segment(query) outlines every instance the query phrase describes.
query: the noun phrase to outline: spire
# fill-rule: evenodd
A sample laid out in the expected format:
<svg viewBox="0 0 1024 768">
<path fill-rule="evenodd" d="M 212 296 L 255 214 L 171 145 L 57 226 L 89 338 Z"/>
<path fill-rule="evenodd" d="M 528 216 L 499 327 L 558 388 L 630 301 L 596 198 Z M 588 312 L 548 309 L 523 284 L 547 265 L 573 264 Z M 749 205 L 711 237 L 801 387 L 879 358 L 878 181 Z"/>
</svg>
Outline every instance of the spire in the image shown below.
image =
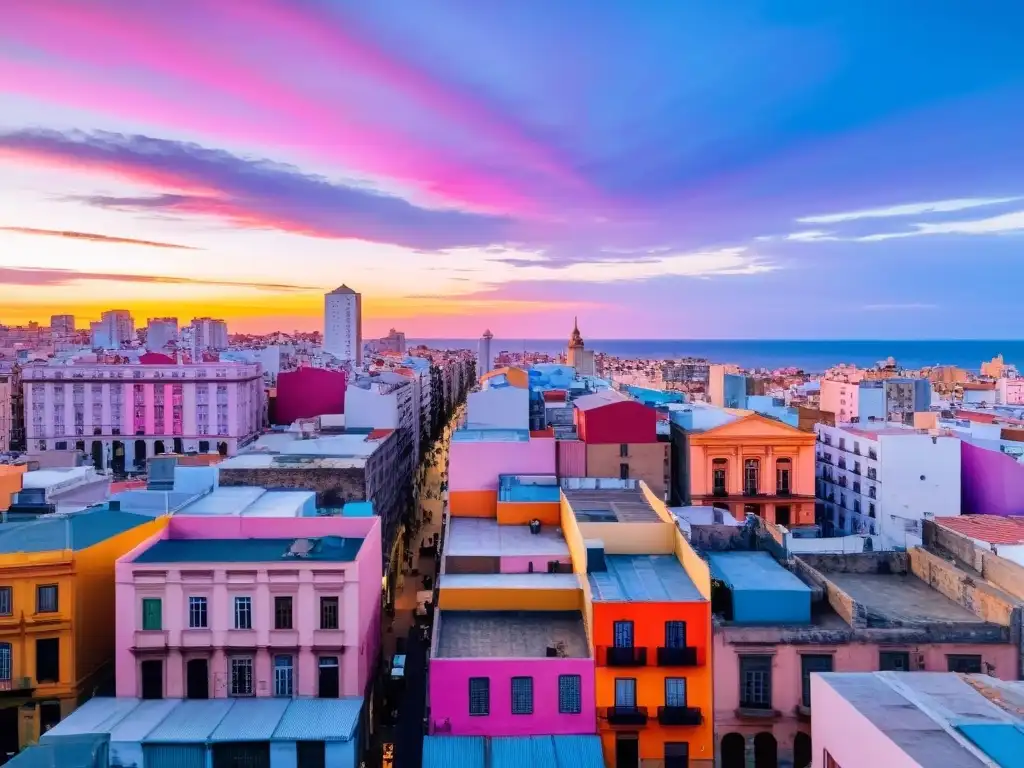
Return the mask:
<svg viewBox="0 0 1024 768">
<path fill-rule="evenodd" d="M 571 349 L 584 347 L 584 342 L 578 327 L 578 317 L 574 316 L 574 327 L 569 342 L 569 348 Z"/>
</svg>

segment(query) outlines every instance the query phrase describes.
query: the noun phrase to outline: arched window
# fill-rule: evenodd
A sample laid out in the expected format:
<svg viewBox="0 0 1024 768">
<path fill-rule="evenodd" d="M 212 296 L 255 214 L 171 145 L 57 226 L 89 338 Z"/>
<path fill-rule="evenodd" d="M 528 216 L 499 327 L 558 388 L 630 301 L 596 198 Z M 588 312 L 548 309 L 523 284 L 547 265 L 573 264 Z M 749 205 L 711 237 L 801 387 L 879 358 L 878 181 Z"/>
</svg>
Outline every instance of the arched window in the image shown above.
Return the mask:
<svg viewBox="0 0 1024 768">
<path fill-rule="evenodd" d="M 721 762 L 722 768 L 745 768 L 747 763 L 745 753 L 746 749 L 745 740 L 742 734 L 734 732 L 726 734 L 722 739 L 721 746 Z"/>
<path fill-rule="evenodd" d="M 794 742 L 794 768 L 809 768 L 812 764 L 812 745 L 811 738 L 807 733 L 799 732 L 795 735 Z"/>
<path fill-rule="evenodd" d="M 778 764 L 778 755 L 777 742 L 773 734 L 769 732 L 761 732 L 756 735 L 754 739 L 754 759 L 755 768 L 777 768 Z"/>
<path fill-rule="evenodd" d="M 717 458 L 712 460 L 712 494 L 716 496 L 724 496 L 728 495 L 728 461 L 723 458 Z"/>
<path fill-rule="evenodd" d="M 753 496 L 758 494 L 759 490 L 759 477 L 760 463 L 758 459 L 746 459 L 744 463 L 744 494 L 748 496 Z"/>
<path fill-rule="evenodd" d="M 776 461 L 776 493 L 779 495 L 790 495 L 792 492 L 791 477 L 792 479 L 792 461 L 788 458 L 781 458 Z"/>
</svg>

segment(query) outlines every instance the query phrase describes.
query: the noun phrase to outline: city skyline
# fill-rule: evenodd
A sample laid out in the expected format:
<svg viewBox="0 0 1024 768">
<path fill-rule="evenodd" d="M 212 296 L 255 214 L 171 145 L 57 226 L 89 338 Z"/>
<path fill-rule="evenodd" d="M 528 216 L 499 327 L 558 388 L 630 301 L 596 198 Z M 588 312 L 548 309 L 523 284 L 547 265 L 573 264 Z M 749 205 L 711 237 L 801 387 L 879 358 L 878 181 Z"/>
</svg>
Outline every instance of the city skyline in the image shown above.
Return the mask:
<svg viewBox="0 0 1024 768">
<path fill-rule="evenodd" d="M 838 11 L 800 0 L 769 12 L 752 1 L 709 10 L 648 3 L 577 10 L 565 3 L 484 9 L 459 2 L 355 4 L 284 0 L 229 4 L 189 0 L 166 8 L 106 0 L 89 4 L 12 0 L 0 37 L 0 178 L 0 323 L 20 323 L 66 313 L 87 321 L 116 306 L 137 317 L 224 317 L 232 331 L 322 330 L 323 294 L 344 282 L 362 293 L 365 339 L 399 326 L 412 338 L 477 338 L 488 326 L 498 338 L 562 338 L 577 313 L 586 338 L 1001 338 L 1016 316 L 1017 257 L 1024 228 L 1024 146 L 1024 64 L 1014 34 L 1024 10 L 1002 1 L 976 10 L 945 2 L 930 9 L 927 26 L 912 3 Z"/>
</svg>

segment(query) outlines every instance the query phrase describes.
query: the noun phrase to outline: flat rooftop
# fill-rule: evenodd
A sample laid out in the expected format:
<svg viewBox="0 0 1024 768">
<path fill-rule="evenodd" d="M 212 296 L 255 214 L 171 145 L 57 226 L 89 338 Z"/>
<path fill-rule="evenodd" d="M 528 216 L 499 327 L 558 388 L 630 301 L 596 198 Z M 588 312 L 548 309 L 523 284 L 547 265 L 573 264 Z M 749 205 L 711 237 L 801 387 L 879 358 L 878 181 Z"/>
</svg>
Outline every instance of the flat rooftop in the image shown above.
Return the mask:
<svg viewBox="0 0 1024 768">
<path fill-rule="evenodd" d="M 496 573 L 494 574 L 443 574 L 440 580 L 440 588 L 445 589 L 532 589 L 577 590 L 580 585 L 576 573 L 520 573 L 506 574 Z"/>
<path fill-rule="evenodd" d="M 731 588 L 737 590 L 811 592 L 811 588 L 778 562 L 768 552 L 715 552 L 707 555 L 712 575 L 725 583 Z"/>
<path fill-rule="evenodd" d="M 535 477 L 502 475 L 499 479 L 499 491 L 498 500 L 504 502 L 539 502 L 556 503 L 560 501 L 560 488 L 557 480 L 553 475 L 549 478 L 541 476 Z"/>
<path fill-rule="evenodd" d="M 978 616 L 949 599 L 915 576 L 899 574 L 873 574 L 828 572 L 823 575 L 868 610 L 872 614 L 886 621 L 905 622 L 984 623 Z"/>
<path fill-rule="evenodd" d="M 675 555 L 606 555 L 605 560 L 607 570 L 589 573 L 588 579 L 593 601 L 647 602 L 702 601 L 703 597 Z"/>
<path fill-rule="evenodd" d="M 509 429 L 458 429 L 452 433 L 451 440 L 455 442 L 528 442 L 530 438 L 529 430 Z"/>
<path fill-rule="evenodd" d="M 544 525 L 538 534 L 532 534 L 527 525 L 500 525 L 493 519 L 451 517 L 448 536 L 444 546 L 444 556 L 547 556 L 556 557 L 569 555 L 568 546 L 563 537 L 554 527 Z"/>
<path fill-rule="evenodd" d="M 440 631 L 434 658 L 546 658 L 548 647 L 555 646 L 564 649 L 564 656 L 571 658 L 589 658 L 589 646 L 581 612 L 528 611 L 489 612 L 485 611 L 441 611 L 438 626 Z"/>
<path fill-rule="evenodd" d="M 222 562 L 247 563 L 291 562 L 297 564 L 304 562 L 350 562 L 355 559 L 364 539 L 327 536 L 318 538 L 293 539 L 289 538 L 247 539 L 161 539 L 134 559 L 134 563 Z"/>
<path fill-rule="evenodd" d="M 563 489 L 577 522 L 664 522 L 657 514 L 644 495 L 641 489 L 637 488 L 585 489 Z"/>
</svg>

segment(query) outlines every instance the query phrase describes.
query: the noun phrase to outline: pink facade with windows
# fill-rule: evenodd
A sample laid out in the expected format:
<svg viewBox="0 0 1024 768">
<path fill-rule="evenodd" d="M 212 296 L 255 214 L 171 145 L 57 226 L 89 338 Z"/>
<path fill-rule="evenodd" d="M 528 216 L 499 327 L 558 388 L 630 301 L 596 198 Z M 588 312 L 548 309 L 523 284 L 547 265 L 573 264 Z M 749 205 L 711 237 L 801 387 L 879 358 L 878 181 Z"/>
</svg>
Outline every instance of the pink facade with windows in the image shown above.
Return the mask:
<svg viewBox="0 0 1024 768">
<path fill-rule="evenodd" d="M 375 668 L 380 639 L 381 549 L 379 518 L 304 518 L 172 517 L 166 529 L 119 560 L 116 566 L 116 675 L 118 696 L 193 698 L 236 696 L 363 696 Z"/>
<path fill-rule="evenodd" d="M 551 438 L 532 438 L 521 440 L 488 440 L 484 437 L 478 440 L 452 439 L 449 450 L 449 491 L 470 491 L 497 490 L 499 483 L 499 475 L 506 474 L 539 475 L 554 475 L 556 466 L 555 453 L 555 440 Z"/>
</svg>

